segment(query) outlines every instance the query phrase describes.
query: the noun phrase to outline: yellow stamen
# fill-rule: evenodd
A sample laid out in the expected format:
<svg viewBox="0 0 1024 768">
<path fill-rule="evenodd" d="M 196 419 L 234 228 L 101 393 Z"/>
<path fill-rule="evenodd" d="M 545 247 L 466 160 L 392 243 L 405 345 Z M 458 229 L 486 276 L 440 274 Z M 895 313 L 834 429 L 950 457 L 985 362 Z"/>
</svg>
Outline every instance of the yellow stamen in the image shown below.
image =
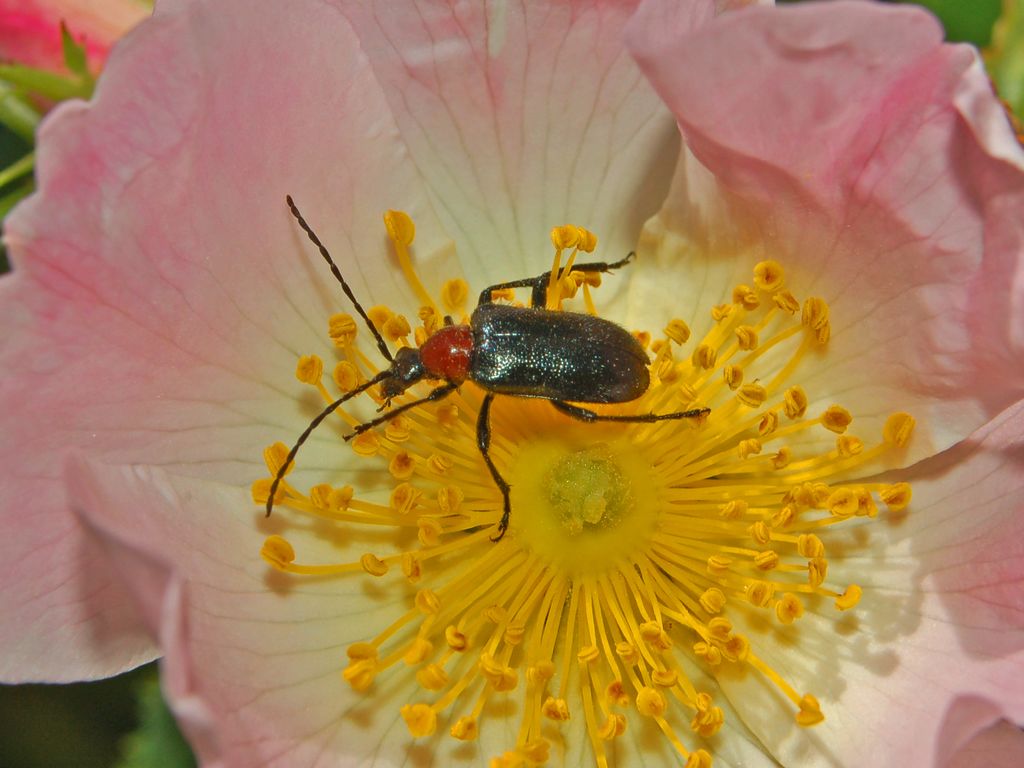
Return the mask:
<svg viewBox="0 0 1024 768">
<path fill-rule="evenodd" d="M 777 714 L 808 727 L 825 718 L 817 697 L 799 690 L 756 653 L 759 647 L 786 636 L 786 650 L 800 653 L 802 615 L 833 604 L 837 613 L 855 609 L 864 592 L 859 585 L 830 585 L 831 527 L 858 517 L 865 524 L 885 510 L 902 514 L 912 502 L 909 484 L 849 481 L 850 477 L 873 474 L 876 460 L 907 445 L 916 424 L 910 414 L 892 414 L 879 434 L 848 434 L 854 415 L 839 403 L 808 417 L 810 398 L 798 379 L 804 361 L 828 354 L 831 309 L 821 298 L 796 299 L 778 262 L 764 261 L 711 312 L 715 324 L 698 340 L 682 320 L 668 319 L 658 339 L 642 329 L 634 335 L 651 354 L 651 386 L 637 401 L 618 405 L 593 405 L 600 414 L 626 415 L 711 408 L 706 418 L 641 423 L 581 423 L 557 412 L 544 400 L 506 397 L 493 401 L 490 456 L 512 488 L 511 526 L 500 543 L 491 541 L 503 502 L 477 446 L 476 417 L 483 394 L 470 380 L 445 401 L 416 407 L 349 441 L 368 472 L 354 487 L 318 483 L 305 493 L 286 480 L 278 484 L 277 507 L 311 519 L 315 536 L 337 527 L 345 541 L 362 542 L 358 561 L 338 563 L 300 563 L 292 543 L 278 535 L 267 537 L 260 554 L 273 569 L 297 576 L 374 579 L 365 589 L 404 606 L 370 641 L 351 645 L 340 675 L 353 690 L 370 698 L 386 676 L 417 687 L 399 711 L 414 739 L 447 732 L 453 740 L 474 741 L 491 720 L 518 716 L 518 725 L 491 765 L 540 765 L 551 759 L 552 738 L 573 738 L 568 720 L 583 723 L 596 765 L 608 768 L 613 741 L 630 728 L 656 727 L 688 768 L 709 768 L 714 739 L 724 739 L 725 713 L 690 675 L 695 664 L 703 679 L 752 673 L 773 685 L 793 706 Z M 436 305 L 461 313 L 470 290 L 463 280 L 447 280 L 435 304 L 416 277 L 409 251 L 416 228 L 406 215 L 391 211 L 384 217 L 404 274 L 420 306 L 414 330 L 401 314 L 379 305 L 367 313 L 391 345 L 422 344 L 443 322 Z M 373 350 L 362 351 L 352 316 L 335 314 L 328 327 L 339 358 L 329 381 L 317 356 L 301 357 L 295 375 L 329 402 L 366 381 L 380 369 Z M 596 248 L 595 236 L 581 227 L 561 226 L 550 233 L 555 255 L 548 287 L 548 308 L 559 308 L 582 284 L 587 311 L 597 311 L 589 291 L 601 277 L 570 270 L 576 255 Z M 338 415 L 342 427 L 360 423 L 353 414 L 382 396 L 375 386 Z M 270 477 L 280 469 L 289 449 L 279 442 L 263 453 Z M 265 503 L 271 481 L 262 477 L 251 486 L 254 500 Z M 427 385 L 395 397 L 392 407 L 424 395 Z M 362 482 L 383 482 L 373 494 L 363 492 Z M 502 291 L 494 299 L 514 300 L 514 291 Z"/>
</svg>

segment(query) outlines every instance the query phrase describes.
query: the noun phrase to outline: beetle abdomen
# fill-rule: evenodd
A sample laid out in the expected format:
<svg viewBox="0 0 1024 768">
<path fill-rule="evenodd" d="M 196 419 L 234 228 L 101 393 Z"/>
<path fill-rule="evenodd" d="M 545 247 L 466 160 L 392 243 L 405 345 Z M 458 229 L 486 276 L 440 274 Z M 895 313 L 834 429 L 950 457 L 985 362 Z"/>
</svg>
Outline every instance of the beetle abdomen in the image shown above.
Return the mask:
<svg viewBox="0 0 1024 768">
<path fill-rule="evenodd" d="M 502 394 L 590 403 L 610 403 L 631 401 L 642 395 L 649 387 L 648 356 L 638 341 L 623 328 L 607 320 L 585 314 L 493 304 L 480 304 L 471 317 L 474 342 L 470 378 L 485 389 Z"/>
</svg>

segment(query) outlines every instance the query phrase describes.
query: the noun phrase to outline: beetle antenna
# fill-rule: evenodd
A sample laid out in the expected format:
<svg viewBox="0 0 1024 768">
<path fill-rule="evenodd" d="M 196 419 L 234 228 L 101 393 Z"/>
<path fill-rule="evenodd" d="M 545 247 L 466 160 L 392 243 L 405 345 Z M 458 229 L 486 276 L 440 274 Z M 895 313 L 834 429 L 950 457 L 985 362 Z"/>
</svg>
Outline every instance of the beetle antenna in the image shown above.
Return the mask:
<svg viewBox="0 0 1024 768">
<path fill-rule="evenodd" d="M 340 283 L 343 290 L 365 322 L 375 339 L 380 352 L 389 362 L 393 362 L 393 357 L 380 333 L 375 327 L 358 301 L 326 248 L 301 214 L 290 195 L 286 195 L 286 201 L 292 214 L 313 244 L 317 247 L 322 256 L 328 264 L 332 273 Z"/>
<path fill-rule="evenodd" d="M 270 516 L 272 512 L 276 493 L 281 482 L 295 458 L 299 450 L 314 430 L 343 403 L 392 375 L 390 370 L 383 370 L 372 378 L 357 387 L 331 403 L 319 414 L 313 419 L 294 445 L 290 450 L 285 460 L 279 468 L 271 485 L 266 505 L 266 517 Z"/>
</svg>

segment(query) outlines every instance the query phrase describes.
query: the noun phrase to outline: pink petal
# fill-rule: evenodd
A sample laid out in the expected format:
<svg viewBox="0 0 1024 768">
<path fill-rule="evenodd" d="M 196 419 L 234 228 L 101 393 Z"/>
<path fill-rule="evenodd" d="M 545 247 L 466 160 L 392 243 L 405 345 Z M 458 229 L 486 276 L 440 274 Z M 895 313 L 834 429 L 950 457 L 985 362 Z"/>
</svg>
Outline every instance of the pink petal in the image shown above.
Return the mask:
<svg viewBox="0 0 1024 768">
<path fill-rule="evenodd" d="M 864 406 L 857 417 L 871 429 L 891 410 L 906 409 L 918 416 L 919 428 L 907 460 L 933 453 L 969 433 L 1024 393 L 1023 367 L 1024 285 L 1020 260 L 1024 204 L 1024 156 L 993 94 L 973 49 L 941 44 L 941 30 L 931 17 L 917 10 L 870 3 L 841 2 L 774 9 L 755 8 L 720 16 L 692 35 L 686 19 L 674 23 L 669 4 L 646 4 L 630 29 L 632 51 L 678 119 L 697 168 L 678 175 L 674 191 L 654 230 L 689 244 L 711 265 L 702 272 L 698 263 L 692 286 L 681 286 L 676 302 L 688 308 L 697 290 L 729 290 L 736 262 L 771 257 L 785 264 L 797 295 L 821 295 L 832 305 L 833 333 L 828 363 L 802 382 L 813 398 L 842 398 Z M 721 236 L 723 220 L 741 233 Z"/>
<path fill-rule="evenodd" d="M 526 2 L 451 5 L 405 0 L 384 5 L 345 4 L 341 10 L 351 19 L 410 151 L 427 170 L 425 181 L 446 230 L 456 238 L 461 256 L 494 281 L 533 273 L 549 260 L 547 233 L 550 227 L 568 222 L 586 226 L 599 234 L 599 252 L 617 257 L 632 249 L 641 225 L 663 199 L 671 166 L 661 161 L 674 155 L 678 141 L 672 119 L 623 48 L 622 31 L 634 3 Z"/>
<path fill-rule="evenodd" d="M 743 720 L 783 764 L 807 764 L 821 747 L 836 755 L 844 766 L 882 760 L 885 765 L 937 766 L 979 730 L 1001 718 L 1024 723 L 1024 553 L 1017 534 L 1024 516 L 1024 477 L 1020 454 L 1024 443 L 1024 403 L 1019 403 L 962 445 L 899 476 L 912 484 L 914 499 L 904 519 L 897 516 L 831 535 L 828 551 L 846 553 L 829 559 L 829 581 L 839 585 L 857 583 L 864 588 L 864 599 L 848 614 L 840 617 L 829 602 L 811 604 L 809 614 L 779 635 L 795 644 L 756 642 L 752 649 L 802 692 L 812 692 L 820 699 L 827 719 L 808 737 L 779 711 L 786 706 L 777 692 L 755 680 L 723 680 L 723 686 Z"/>
<path fill-rule="evenodd" d="M 264 473 L 260 449 L 283 435 L 297 434 L 315 406 L 294 396 L 302 390 L 292 375 L 298 354 L 314 352 L 332 356 L 325 318 L 345 306 L 344 297 L 285 209 L 284 194 L 292 193 L 343 264 L 359 295 L 407 290 L 385 258 L 354 260 L 354 254 L 386 254 L 380 213 L 397 200 L 425 200 L 383 101 L 346 21 L 320 3 L 271 5 L 242 36 L 234 19 L 253 16 L 250 2 L 171 6 L 139 29 L 112 58 L 94 104 L 65 104 L 42 127 L 39 152 L 40 193 L 7 218 L 6 235 L 15 272 L 0 284 L 8 324 L 0 354 L 4 370 L 18 373 L 2 378 L 3 523 L 19 535 L 5 537 L 0 547 L 6 576 L 0 602 L 3 679 L 65 679 L 109 674 L 151 657 L 137 637 L 127 650 L 109 634 L 133 627 L 121 593 L 108 586 L 108 570 L 79 532 L 57 480 L 63 453 L 76 445 L 94 457 L 171 467 L 177 472 L 245 485 Z M 427 253 L 442 241 L 428 211 L 410 203 Z M 201 89 L 194 81 L 205 71 L 218 73 Z M 316 71 L 316 90 L 295 86 Z M 39 657 L 41 638 L 54 652 Z M 268 119 L 271 106 L 289 119 Z M 237 88 L 254 77 L 260 89 Z"/>
<path fill-rule="evenodd" d="M 1024 763 L 1024 732 L 1020 727 L 1006 721 L 1001 720 L 981 731 L 955 753 L 945 765 L 949 768 L 1014 768 Z"/>
<path fill-rule="evenodd" d="M 353 589 L 352 576 L 336 579 L 288 578 L 269 570 L 257 554 L 269 530 L 283 531 L 281 517 L 265 521 L 244 492 L 229 486 L 178 477 L 147 467 L 111 467 L 73 458 L 68 467 L 68 484 L 77 506 L 130 586 L 162 648 L 165 693 L 204 765 L 339 766 L 400 764 L 408 755 L 410 736 L 397 710 L 413 687 L 377 685 L 371 695 L 356 695 L 342 679 L 347 644 L 365 640 L 407 610 L 401 575 L 385 577 L 385 585 L 363 576 L 362 589 Z M 338 551 L 330 542 L 290 529 L 289 539 L 307 543 L 299 549 L 313 561 Z M 443 764 L 460 745 L 447 738 L 439 742 L 438 758 Z M 393 593 L 395 600 L 368 599 L 364 591 Z"/>
</svg>

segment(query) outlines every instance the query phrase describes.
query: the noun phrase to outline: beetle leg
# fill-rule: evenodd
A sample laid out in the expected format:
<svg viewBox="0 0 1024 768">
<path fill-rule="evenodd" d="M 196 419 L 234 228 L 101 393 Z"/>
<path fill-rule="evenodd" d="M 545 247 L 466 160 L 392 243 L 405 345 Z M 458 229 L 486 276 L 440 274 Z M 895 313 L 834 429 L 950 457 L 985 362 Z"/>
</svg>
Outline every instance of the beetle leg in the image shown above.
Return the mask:
<svg viewBox="0 0 1024 768">
<path fill-rule="evenodd" d="M 578 406 L 559 400 L 550 400 L 551 404 L 558 410 L 576 419 L 586 422 L 604 421 L 625 422 L 654 422 L 658 421 L 700 417 L 710 413 L 710 408 L 698 408 L 685 411 L 660 414 L 651 413 L 627 415 L 611 415 L 599 414 L 592 410 Z"/>
<path fill-rule="evenodd" d="M 495 291 L 513 288 L 526 287 L 532 288 L 531 307 L 543 307 L 546 303 L 546 295 L 551 273 L 550 270 L 535 277 L 522 279 L 493 285 L 483 291 L 480 296 L 479 304 L 488 304 L 493 302 L 492 293 Z M 605 273 L 619 268 L 629 263 L 635 255 L 635 252 L 631 252 L 625 257 L 615 262 L 592 262 L 572 265 L 571 271 Z"/>
<path fill-rule="evenodd" d="M 346 435 L 343 439 L 347 442 L 356 436 L 404 412 L 422 404 L 438 400 L 448 395 L 459 386 L 453 382 L 447 382 L 434 389 L 426 396 L 420 399 L 406 403 L 391 410 L 381 416 L 356 426 L 351 434 Z"/>
<path fill-rule="evenodd" d="M 505 534 L 509 524 L 510 514 L 510 486 L 503 478 L 489 455 L 490 433 L 489 415 L 491 404 L 494 398 L 494 393 L 488 392 L 484 398 L 479 411 L 477 425 L 477 437 L 478 447 L 495 483 L 503 495 L 503 513 L 498 526 L 498 533 L 490 539 L 494 542 L 500 541 Z"/>
</svg>

